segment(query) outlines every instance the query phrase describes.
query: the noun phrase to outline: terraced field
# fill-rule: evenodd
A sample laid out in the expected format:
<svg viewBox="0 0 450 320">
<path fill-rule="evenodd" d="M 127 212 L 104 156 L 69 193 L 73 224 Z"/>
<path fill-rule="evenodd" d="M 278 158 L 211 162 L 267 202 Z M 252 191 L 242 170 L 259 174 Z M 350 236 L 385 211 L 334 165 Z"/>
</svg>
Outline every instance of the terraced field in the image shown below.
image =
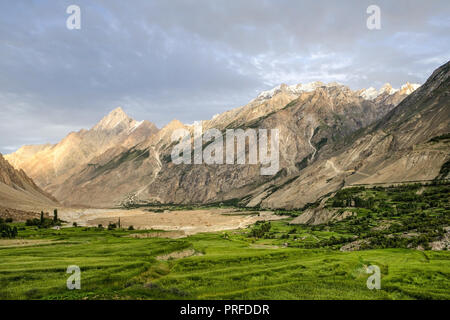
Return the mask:
<svg viewBox="0 0 450 320">
<path fill-rule="evenodd" d="M 173 236 L 174 231 L 152 230 L 129 230 L 112 227 L 76 227 L 53 229 L 37 224 L 27 226 L 23 223 L 9 222 L 9 228 L 18 228 L 17 239 L 0 239 L 0 299 L 321 299 L 450 299 L 450 258 L 448 232 L 450 223 L 449 182 L 424 185 L 419 184 L 393 187 L 355 188 L 343 189 L 322 203 L 324 210 L 347 211 L 352 213 L 343 220 L 316 225 L 291 225 L 296 216 L 301 216 L 301 211 L 276 211 L 278 221 L 267 221 L 261 213 L 261 220 L 240 229 L 193 234 L 186 237 Z M 81 290 L 68 290 L 66 284 L 69 275 L 65 272 L 70 264 L 81 268 Z M 366 283 L 369 276 L 366 271 L 370 265 L 377 265 L 381 271 L 381 290 L 368 290 Z M 232 215 L 259 217 L 259 212 L 242 208 L 232 208 Z M 160 215 L 170 215 L 169 210 L 161 210 Z"/>
<path fill-rule="evenodd" d="M 256 239 L 248 237 L 249 229 L 225 233 L 215 233 L 199 234 L 182 239 L 144 238 L 133 238 L 125 236 L 136 231 L 100 230 L 93 228 L 70 228 L 59 230 L 37 230 L 28 227 L 19 231 L 24 238 L 55 240 L 55 243 L 44 243 L 23 247 L 0 247 L 0 299 L 7 299 L 245 299 L 450 299 L 450 254 L 446 251 L 421 251 L 406 249 L 385 249 L 345 252 L 329 249 L 306 249 L 283 247 L 282 239 Z M 365 267 L 375 263 L 382 269 L 382 290 L 367 290 Z M 81 269 L 81 290 L 67 290 L 66 285 L 67 275 L 66 270 L 69 265 L 78 265 Z M 185 250 L 192 249 L 200 255 L 162 261 L 156 258 L 162 255 Z M 273 228 L 280 232 L 289 228 L 286 221 L 273 222 Z M 317 231 L 317 237 L 330 237 L 324 231 Z"/>
</svg>

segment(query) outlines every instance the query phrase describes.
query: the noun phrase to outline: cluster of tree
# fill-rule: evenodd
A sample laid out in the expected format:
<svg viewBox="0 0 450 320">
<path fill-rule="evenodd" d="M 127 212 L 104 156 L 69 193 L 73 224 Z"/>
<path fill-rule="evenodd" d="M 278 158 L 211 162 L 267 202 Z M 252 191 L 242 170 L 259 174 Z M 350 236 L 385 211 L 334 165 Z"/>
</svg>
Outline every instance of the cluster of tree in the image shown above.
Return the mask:
<svg viewBox="0 0 450 320">
<path fill-rule="evenodd" d="M 11 226 L 7 224 L 13 222 L 12 218 L 8 218 L 6 219 L 0 218 L 0 237 L 3 238 L 15 238 L 18 234 L 18 230 L 16 226 Z"/>
<path fill-rule="evenodd" d="M 54 214 L 53 218 L 46 218 L 43 211 L 41 211 L 40 219 L 37 218 L 31 219 L 26 220 L 26 226 L 36 226 L 39 228 L 48 228 L 56 226 L 60 226 L 62 221 L 58 218 L 58 210 L 54 208 Z"/>
<path fill-rule="evenodd" d="M 250 232 L 249 236 L 252 237 L 256 238 L 260 238 L 267 237 L 267 234 L 270 232 L 271 226 L 270 220 L 266 222 L 258 221 L 255 225 Z"/>
<path fill-rule="evenodd" d="M 375 200 L 373 197 L 369 197 L 366 199 L 360 198 L 362 197 L 349 195 L 347 197 L 342 199 L 342 196 L 338 198 L 334 198 L 333 202 L 332 203 L 332 207 L 354 207 L 359 208 L 374 209 L 375 205 Z"/>
<path fill-rule="evenodd" d="M 388 231 L 393 232 L 398 232 L 412 230 L 416 230 L 421 233 L 429 233 L 434 231 L 450 224 L 450 214 L 446 213 L 441 215 L 433 215 L 422 212 L 422 213 L 411 215 L 404 217 L 400 220 L 402 224 L 396 224 L 391 226 Z"/>
<path fill-rule="evenodd" d="M 121 222 L 120 217 L 117 223 L 115 223 L 109 222 L 107 229 L 108 230 L 122 229 L 121 228 Z M 131 225 L 129 226 L 128 226 L 127 230 L 131 230 L 129 231 L 135 230 L 133 226 Z M 103 227 L 100 223 L 98 226 L 98 229 L 103 229 Z"/>
<path fill-rule="evenodd" d="M 319 247 L 329 247 L 346 243 L 349 241 L 347 238 L 343 237 L 339 237 L 331 236 L 330 238 L 322 240 L 319 243 Z"/>
<path fill-rule="evenodd" d="M 398 235 L 393 235 L 387 236 L 383 235 L 379 235 L 370 239 L 368 242 L 361 245 L 361 249 L 367 249 L 400 248 L 416 248 L 420 246 L 426 250 L 430 249 L 429 242 L 433 241 L 433 237 L 427 234 L 422 234 L 415 237 L 406 238 L 408 237 L 402 237 Z"/>
</svg>

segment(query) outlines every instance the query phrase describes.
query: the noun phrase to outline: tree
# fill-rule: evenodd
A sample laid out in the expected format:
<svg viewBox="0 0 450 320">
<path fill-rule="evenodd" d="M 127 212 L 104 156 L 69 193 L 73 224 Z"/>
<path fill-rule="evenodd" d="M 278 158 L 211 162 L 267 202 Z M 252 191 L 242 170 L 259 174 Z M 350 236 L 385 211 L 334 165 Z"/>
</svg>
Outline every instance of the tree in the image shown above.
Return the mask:
<svg viewBox="0 0 450 320">
<path fill-rule="evenodd" d="M 40 219 L 40 223 L 43 224 L 44 222 L 44 213 L 45 212 L 41 211 Z"/>
<path fill-rule="evenodd" d="M 54 213 L 53 220 L 55 223 L 58 221 L 58 210 L 56 209 L 54 209 Z"/>
<path fill-rule="evenodd" d="M 108 230 L 112 230 L 117 228 L 115 227 L 117 227 L 115 223 L 111 223 L 111 221 L 108 226 Z"/>
<path fill-rule="evenodd" d="M 18 230 L 16 226 L 12 227 L 2 222 L 1 224 L 0 222 L 0 238 L 14 238 L 17 236 L 18 232 Z"/>
</svg>

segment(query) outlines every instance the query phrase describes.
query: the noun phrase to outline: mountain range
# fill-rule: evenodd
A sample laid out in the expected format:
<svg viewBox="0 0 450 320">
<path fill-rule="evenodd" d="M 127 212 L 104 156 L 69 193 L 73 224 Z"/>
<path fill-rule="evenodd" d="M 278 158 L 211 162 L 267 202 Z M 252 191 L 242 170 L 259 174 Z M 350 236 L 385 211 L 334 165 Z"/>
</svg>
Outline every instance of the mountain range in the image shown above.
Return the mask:
<svg viewBox="0 0 450 320">
<path fill-rule="evenodd" d="M 160 130 L 148 120 L 139 122 L 130 118 L 120 107 L 114 110 L 91 129 L 71 133 L 58 143 L 24 147 L 4 157 L 17 169 L 21 169 L 35 181 L 37 185 L 67 206 L 111 207 L 121 205 L 159 203 L 203 203 L 226 202 L 254 207 L 281 208 L 301 208 L 345 186 L 363 184 L 392 183 L 448 177 L 449 145 L 449 62 L 434 72 L 423 86 L 408 83 L 397 90 L 388 84 L 377 90 L 373 88 L 356 90 L 340 84 L 316 82 L 291 86 L 283 84 L 271 90 L 263 92 L 246 105 L 215 116 L 210 120 L 199 121 L 204 130 L 215 128 L 220 130 L 258 128 L 279 129 L 280 144 L 280 169 L 275 176 L 260 176 L 260 165 L 202 165 L 173 164 L 170 157 L 173 146 L 171 135 L 174 130 L 182 128 L 192 132 L 195 127 L 174 120 Z"/>
</svg>

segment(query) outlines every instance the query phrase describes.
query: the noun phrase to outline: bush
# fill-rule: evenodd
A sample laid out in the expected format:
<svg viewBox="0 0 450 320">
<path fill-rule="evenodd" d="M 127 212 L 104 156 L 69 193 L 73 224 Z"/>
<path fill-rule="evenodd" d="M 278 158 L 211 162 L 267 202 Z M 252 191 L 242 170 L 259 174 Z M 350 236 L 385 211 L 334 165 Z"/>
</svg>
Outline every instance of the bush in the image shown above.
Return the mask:
<svg viewBox="0 0 450 320">
<path fill-rule="evenodd" d="M 0 223 L 0 237 L 3 238 L 14 238 L 17 236 L 18 232 L 17 227 L 12 227 L 4 223 Z"/>
<path fill-rule="evenodd" d="M 44 213 L 45 212 L 41 211 L 40 218 L 27 219 L 25 225 L 28 226 L 36 226 L 39 228 L 49 228 L 55 226 L 59 226 L 61 225 L 61 221 L 48 218 L 45 218 Z"/>
<path fill-rule="evenodd" d="M 117 225 L 114 223 L 109 223 L 108 228 L 108 230 L 113 230 L 117 228 Z"/>
<path fill-rule="evenodd" d="M 257 225 L 252 229 L 250 233 L 250 237 L 261 238 L 262 238 L 270 231 L 271 227 L 271 223 L 269 221 L 267 222 L 263 222 L 259 221 L 255 224 Z"/>
<path fill-rule="evenodd" d="M 25 224 L 27 225 L 25 226 L 39 226 L 41 223 L 40 219 L 34 218 L 32 219 L 27 219 Z"/>
</svg>

